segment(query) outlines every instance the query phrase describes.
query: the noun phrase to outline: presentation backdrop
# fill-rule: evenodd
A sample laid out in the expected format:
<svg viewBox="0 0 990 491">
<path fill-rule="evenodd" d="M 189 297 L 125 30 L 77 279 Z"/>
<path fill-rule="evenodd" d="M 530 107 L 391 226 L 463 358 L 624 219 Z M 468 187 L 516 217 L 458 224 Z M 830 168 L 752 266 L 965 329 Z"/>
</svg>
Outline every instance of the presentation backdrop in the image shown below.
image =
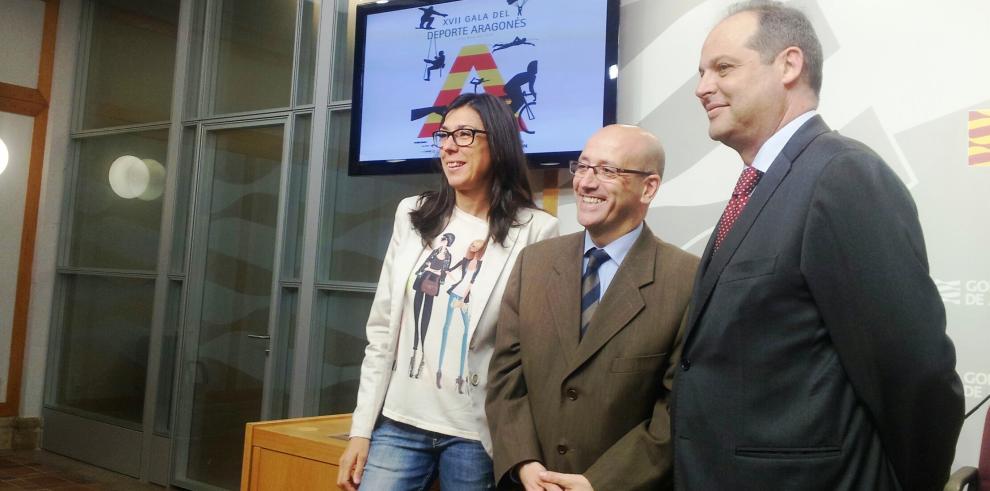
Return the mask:
<svg viewBox="0 0 990 491">
<path fill-rule="evenodd" d="M 833 129 L 862 141 L 877 151 L 905 182 L 916 200 L 925 234 L 931 270 L 947 309 L 949 334 L 957 350 L 957 369 L 965 387 L 967 411 L 990 393 L 990 256 L 985 249 L 990 240 L 990 96 L 990 65 L 988 61 L 990 3 L 980 0 L 961 0 L 945 4 L 883 0 L 871 2 L 839 2 L 796 0 L 790 3 L 804 10 L 816 26 L 825 54 L 824 81 L 819 112 Z M 722 0 L 665 2 L 650 0 L 623 0 L 621 8 L 618 122 L 643 125 L 662 139 L 667 155 L 665 178 L 647 220 L 659 237 L 700 255 L 724 207 L 741 167 L 739 155 L 708 138 L 706 114 L 695 96 L 699 55 L 704 38 L 732 2 Z M 966 421 L 958 444 L 954 469 L 977 461 L 983 421 L 989 403 Z M 561 192 L 559 212 L 563 232 L 579 231 L 572 196 L 566 188 Z"/>
<path fill-rule="evenodd" d="M 606 2 L 602 0 L 575 2 L 571 0 L 513 0 L 467 0 L 428 7 L 417 7 L 369 15 L 366 33 L 360 161 L 381 161 L 434 157 L 431 134 L 439 128 L 440 116 L 437 109 L 450 103 L 462 92 L 486 92 L 509 97 L 525 131 L 522 135 L 527 153 L 579 151 L 586 135 L 601 126 L 606 74 L 605 55 Z"/>
</svg>

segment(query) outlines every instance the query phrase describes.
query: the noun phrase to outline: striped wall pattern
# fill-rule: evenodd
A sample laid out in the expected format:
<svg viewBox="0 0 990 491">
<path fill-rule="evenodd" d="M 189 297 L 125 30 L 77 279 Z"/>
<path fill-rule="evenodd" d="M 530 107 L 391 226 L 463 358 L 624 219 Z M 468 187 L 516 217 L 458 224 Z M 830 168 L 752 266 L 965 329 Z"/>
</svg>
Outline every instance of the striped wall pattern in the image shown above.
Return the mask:
<svg viewBox="0 0 990 491">
<path fill-rule="evenodd" d="M 969 165 L 980 166 L 990 166 L 990 109 L 985 110 L 973 111 L 969 112 L 968 132 L 969 130 L 969 147 L 968 151 Z"/>
</svg>

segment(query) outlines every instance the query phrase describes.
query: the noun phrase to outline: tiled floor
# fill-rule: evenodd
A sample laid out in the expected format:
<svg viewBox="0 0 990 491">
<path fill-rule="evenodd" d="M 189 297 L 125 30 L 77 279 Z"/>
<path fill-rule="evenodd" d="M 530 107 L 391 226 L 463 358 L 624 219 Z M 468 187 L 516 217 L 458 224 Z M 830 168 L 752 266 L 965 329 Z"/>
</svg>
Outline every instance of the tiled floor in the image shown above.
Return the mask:
<svg viewBox="0 0 990 491">
<path fill-rule="evenodd" d="M 0 490 L 15 490 L 19 489 L 71 491 L 77 490 L 142 491 L 163 491 L 162 487 L 144 483 L 126 476 L 95 467 L 64 457 L 39 450 L 31 451 L 15 451 L 5 450 L 0 452 Z"/>
</svg>

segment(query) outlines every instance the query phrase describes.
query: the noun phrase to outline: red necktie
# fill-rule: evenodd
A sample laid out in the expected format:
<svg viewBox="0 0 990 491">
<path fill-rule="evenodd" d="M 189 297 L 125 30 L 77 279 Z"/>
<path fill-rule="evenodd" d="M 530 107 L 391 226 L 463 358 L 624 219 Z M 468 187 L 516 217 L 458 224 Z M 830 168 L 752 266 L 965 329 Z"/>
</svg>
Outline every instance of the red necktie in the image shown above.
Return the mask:
<svg viewBox="0 0 990 491">
<path fill-rule="evenodd" d="M 716 230 L 716 237 L 713 252 L 717 251 L 745 207 L 753 190 L 764 173 L 750 166 L 746 166 L 742 172 L 736 184 L 731 197 L 722 215 Z"/>
</svg>

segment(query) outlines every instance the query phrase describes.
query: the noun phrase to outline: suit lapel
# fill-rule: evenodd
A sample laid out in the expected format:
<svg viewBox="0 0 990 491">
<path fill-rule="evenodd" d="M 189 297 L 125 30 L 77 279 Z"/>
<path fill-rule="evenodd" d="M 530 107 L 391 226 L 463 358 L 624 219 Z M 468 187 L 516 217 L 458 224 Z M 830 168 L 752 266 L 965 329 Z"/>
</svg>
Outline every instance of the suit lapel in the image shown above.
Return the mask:
<svg viewBox="0 0 990 491">
<path fill-rule="evenodd" d="M 569 365 L 576 355 L 579 339 L 581 274 L 584 237 L 584 231 L 567 236 L 559 252 L 553 260 L 551 277 L 547 279 L 546 295 L 553 322 L 565 361 Z"/>
<path fill-rule="evenodd" d="M 592 320 L 583 339 L 577 347 L 576 357 L 571 361 L 565 377 L 578 368 L 604 346 L 611 338 L 628 325 L 633 318 L 644 308 L 645 303 L 640 292 L 640 288 L 653 282 L 656 269 L 656 243 L 652 231 L 644 225 L 642 232 L 624 259 L 611 283 L 600 302 Z M 579 301 L 571 305 L 571 310 L 577 313 L 575 321 L 570 327 L 574 338 L 577 338 L 580 307 Z"/>
<path fill-rule="evenodd" d="M 504 246 L 491 241 L 487 247 L 483 257 L 481 267 L 475 283 L 471 287 L 470 319 L 469 338 L 473 339 L 474 333 L 481 318 L 489 308 L 499 309 L 501 298 L 493 298 L 491 294 L 500 277 L 513 266 L 508 263 L 508 259 L 516 246 L 521 227 L 512 227 L 507 235 Z M 488 299 L 486 303 L 482 305 L 474 303 L 473 299 Z M 464 281 L 470 281 L 470 272 L 464 272 L 468 276 Z"/>
<path fill-rule="evenodd" d="M 696 280 L 695 285 L 701 279 L 710 264 L 712 252 L 711 252 L 715 242 L 717 233 L 717 224 L 713 229 L 705 248 L 702 256 L 703 260 L 701 262 L 697 273 L 696 274 Z M 719 219 L 721 219 L 721 215 Z"/>
<path fill-rule="evenodd" d="M 803 125 L 788 142 L 774 161 L 755 189 L 749 201 L 718 250 L 712 254 L 714 240 L 710 239 L 702 260 L 703 269 L 699 274 L 692 297 L 692 305 L 685 335 L 686 343 L 691 332 L 706 304 L 722 272 L 771 197 L 790 171 L 792 164 L 809 144 L 818 136 L 830 130 L 820 116 L 815 116 Z"/>
</svg>

